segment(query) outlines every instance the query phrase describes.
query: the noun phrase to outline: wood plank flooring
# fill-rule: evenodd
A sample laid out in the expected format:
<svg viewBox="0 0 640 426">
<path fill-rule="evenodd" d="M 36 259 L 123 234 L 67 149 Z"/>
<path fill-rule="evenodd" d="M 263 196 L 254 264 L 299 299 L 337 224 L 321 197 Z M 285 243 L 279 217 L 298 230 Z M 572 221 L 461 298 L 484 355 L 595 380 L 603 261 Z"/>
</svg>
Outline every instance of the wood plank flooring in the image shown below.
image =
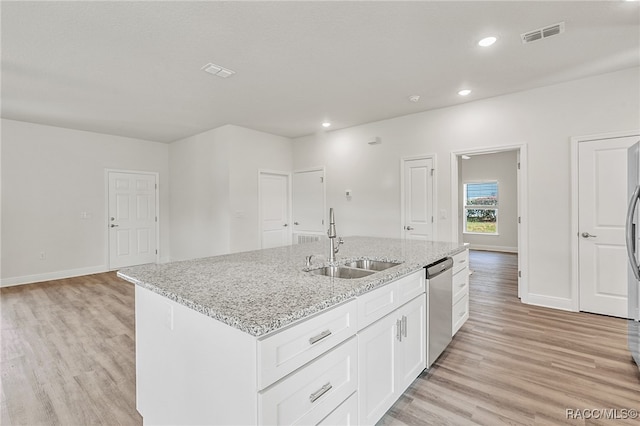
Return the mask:
<svg viewBox="0 0 640 426">
<path fill-rule="evenodd" d="M 521 304 L 517 298 L 515 255 L 484 252 L 471 252 L 470 318 L 432 369 L 420 376 L 381 421 L 379 425 L 391 425 L 608 424 L 602 420 L 566 419 L 566 409 L 629 408 L 640 409 L 640 375 L 626 348 L 626 322 L 619 319 L 589 314 L 564 312 Z M 118 279 L 113 272 L 31 285 L 0 289 L 0 370 L 1 376 L 0 425 L 142 425 L 142 420 L 135 408 L 134 286 Z M 617 420 L 609 424 L 639 424 L 630 420 Z"/>
<path fill-rule="evenodd" d="M 639 425 L 639 420 L 623 419 L 609 421 L 590 419 L 567 419 L 567 409 L 633 409 L 640 410 L 640 374 L 627 349 L 627 324 L 625 320 L 592 314 L 567 312 L 521 304 L 517 296 L 517 256 L 510 254 L 473 251 L 469 254 L 472 273 L 470 281 L 470 318 L 432 368 L 418 378 L 380 422 L 380 425 L 460 425 L 473 424 L 496 425 L 553 425 L 566 424 L 575 425 L 592 424 Z M 618 417 L 624 417 L 621 410 Z"/>
</svg>

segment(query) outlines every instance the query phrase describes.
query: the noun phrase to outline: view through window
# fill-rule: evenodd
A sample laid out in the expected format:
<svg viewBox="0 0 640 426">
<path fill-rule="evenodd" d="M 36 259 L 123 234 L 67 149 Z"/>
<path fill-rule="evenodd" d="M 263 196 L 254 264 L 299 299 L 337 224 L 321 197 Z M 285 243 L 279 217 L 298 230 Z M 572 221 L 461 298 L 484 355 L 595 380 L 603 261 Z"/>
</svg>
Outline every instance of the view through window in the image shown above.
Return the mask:
<svg viewBox="0 0 640 426">
<path fill-rule="evenodd" d="M 494 234 L 498 234 L 498 181 L 491 182 L 469 183 L 464 184 L 464 207 L 465 211 L 464 220 L 464 232 L 469 233 Z"/>
</svg>

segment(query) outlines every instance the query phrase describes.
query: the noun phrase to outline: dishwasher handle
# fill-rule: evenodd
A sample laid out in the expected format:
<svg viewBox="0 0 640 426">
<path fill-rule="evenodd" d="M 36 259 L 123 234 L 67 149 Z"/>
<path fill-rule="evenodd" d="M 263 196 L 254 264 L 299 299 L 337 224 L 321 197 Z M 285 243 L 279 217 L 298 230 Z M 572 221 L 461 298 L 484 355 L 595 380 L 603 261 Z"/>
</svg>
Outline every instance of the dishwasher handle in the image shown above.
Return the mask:
<svg viewBox="0 0 640 426">
<path fill-rule="evenodd" d="M 448 257 L 441 260 L 430 265 L 426 266 L 426 278 L 431 279 L 445 272 L 453 267 L 453 258 Z"/>
</svg>

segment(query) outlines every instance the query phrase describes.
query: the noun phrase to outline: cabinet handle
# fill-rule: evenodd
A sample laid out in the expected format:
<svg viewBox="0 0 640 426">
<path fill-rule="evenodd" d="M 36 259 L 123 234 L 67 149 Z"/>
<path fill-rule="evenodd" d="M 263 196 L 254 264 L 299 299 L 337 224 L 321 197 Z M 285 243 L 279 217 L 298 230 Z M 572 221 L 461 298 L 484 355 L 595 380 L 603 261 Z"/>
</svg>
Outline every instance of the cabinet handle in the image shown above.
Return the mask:
<svg viewBox="0 0 640 426">
<path fill-rule="evenodd" d="M 466 313 L 466 310 L 462 312 L 458 315 L 460 319 L 462 317 L 466 314 Z"/>
<path fill-rule="evenodd" d="M 402 339 L 402 322 L 399 318 L 396 322 L 396 337 L 401 343 Z"/>
<path fill-rule="evenodd" d="M 407 317 L 403 315 L 402 320 L 402 326 L 403 334 L 406 339 L 407 335 Z"/>
<path fill-rule="evenodd" d="M 329 330 L 325 330 L 316 336 L 309 338 L 309 343 L 312 345 L 325 338 L 332 334 L 333 333 Z"/>
<path fill-rule="evenodd" d="M 466 284 L 466 282 L 464 282 L 460 284 L 459 287 L 460 288 L 464 287 Z"/>
<path fill-rule="evenodd" d="M 326 384 L 322 386 L 319 390 L 310 394 L 309 398 L 312 403 L 314 402 L 324 394 L 329 391 L 332 387 L 331 383 L 327 382 Z"/>
</svg>

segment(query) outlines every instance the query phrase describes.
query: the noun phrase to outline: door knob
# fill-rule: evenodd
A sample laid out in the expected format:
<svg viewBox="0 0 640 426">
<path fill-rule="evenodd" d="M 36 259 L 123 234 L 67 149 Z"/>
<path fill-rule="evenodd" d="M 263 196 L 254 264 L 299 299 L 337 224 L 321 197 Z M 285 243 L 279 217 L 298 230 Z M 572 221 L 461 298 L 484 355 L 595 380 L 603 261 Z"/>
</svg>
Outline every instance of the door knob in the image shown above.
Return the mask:
<svg viewBox="0 0 640 426">
<path fill-rule="evenodd" d="M 594 238 L 598 236 L 590 234 L 588 232 L 584 232 L 580 235 L 584 238 Z"/>
<path fill-rule="evenodd" d="M 299 225 L 299 222 L 294 222 L 294 225 Z"/>
<path fill-rule="evenodd" d="M 288 227 L 288 223 L 287 225 L 286 223 L 282 226 L 287 227 Z"/>
<path fill-rule="evenodd" d="M 409 231 L 412 230 L 414 230 L 414 228 L 410 226 L 405 226 L 405 229 Z"/>
<path fill-rule="evenodd" d="M 112 228 L 120 226 L 116 224 L 111 224 L 110 227 Z"/>
<path fill-rule="evenodd" d="M 115 217 L 110 217 L 110 220 L 113 221 L 115 220 Z"/>
</svg>

